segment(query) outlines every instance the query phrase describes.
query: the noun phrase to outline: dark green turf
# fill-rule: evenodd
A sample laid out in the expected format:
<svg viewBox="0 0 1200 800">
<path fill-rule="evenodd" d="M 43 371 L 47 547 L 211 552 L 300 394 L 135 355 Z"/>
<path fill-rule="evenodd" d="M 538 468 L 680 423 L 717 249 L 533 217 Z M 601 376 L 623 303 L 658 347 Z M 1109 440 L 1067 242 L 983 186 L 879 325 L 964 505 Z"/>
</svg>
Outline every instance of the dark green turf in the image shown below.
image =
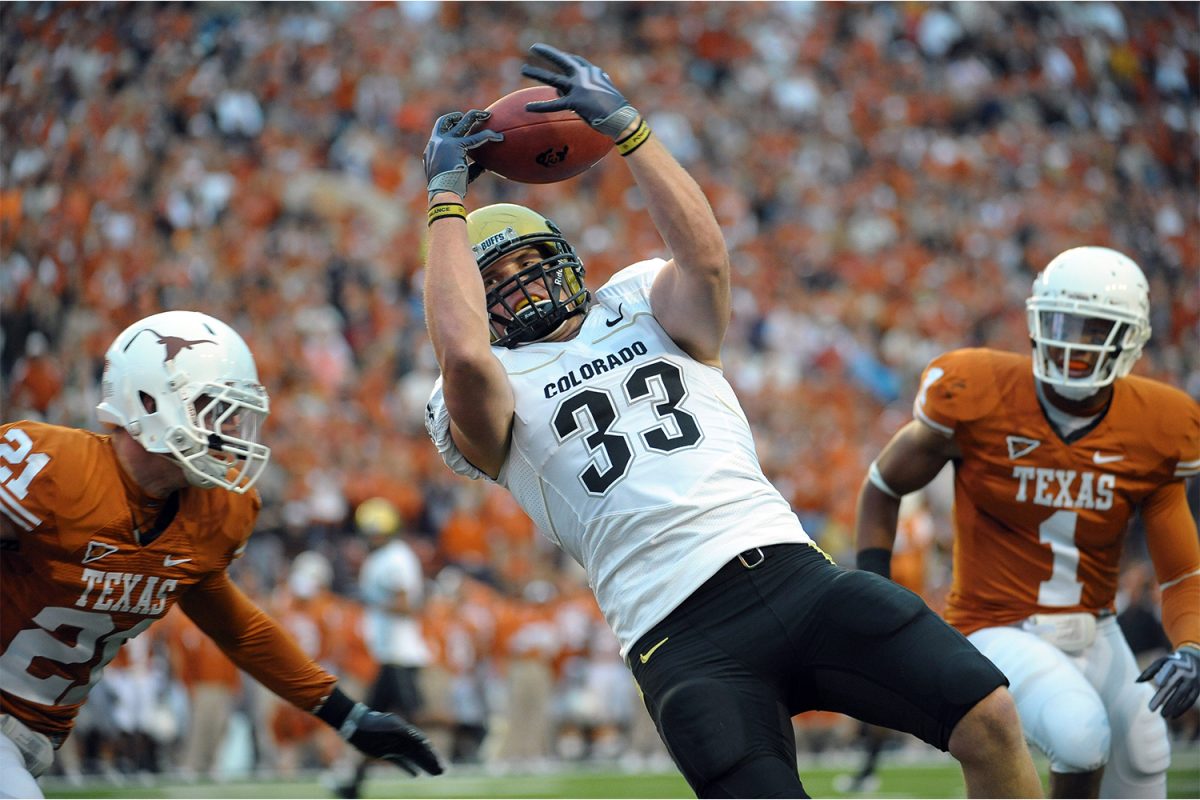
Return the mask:
<svg viewBox="0 0 1200 800">
<path fill-rule="evenodd" d="M 375 772 L 365 786 L 365 797 L 423 798 L 684 798 L 693 796 L 682 778 L 675 774 L 629 774 L 588 770 L 580 770 L 548 775 L 514 775 L 502 776 L 452 772 L 442 777 L 411 780 L 384 771 Z M 164 782 L 148 786 L 91 783 L 70 789 L 59 782 L 46 786 L 47 798 L 319 798 L 331 796 L 316 779 L 293 781 L 239 781 L 220 784 L 203 782 L 183 783 Z M 953 762 L 922 765 L 885 765 L 880 771 L 881 785 L 870 797 L 956 798 L 966 796 L 961 773 Z M 1168 785 L 1169 798 L 1200 798 L 1200 753 L 1175 753 L 1180 766 L 1170 771 Z M 833 788 L 834 778 L 847 770 L 807 767 L 801 771 L 808 792 L 815 797 L 845 797 Z"/>
</svg>

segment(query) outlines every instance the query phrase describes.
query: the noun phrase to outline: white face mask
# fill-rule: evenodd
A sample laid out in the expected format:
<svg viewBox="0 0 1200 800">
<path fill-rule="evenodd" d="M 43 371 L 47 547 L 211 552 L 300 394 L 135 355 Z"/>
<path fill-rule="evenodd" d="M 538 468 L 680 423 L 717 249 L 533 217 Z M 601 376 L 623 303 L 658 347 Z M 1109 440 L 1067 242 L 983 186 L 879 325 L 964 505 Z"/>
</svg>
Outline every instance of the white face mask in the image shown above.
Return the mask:
<svg viewBox="0 0 1200 800">
<path fill-rule="evenodd" d="M 1033 373 L 1039 381 L 1053 387 L 1056 393 L 1073 400 L 1089 398 L 1105 386 L 1128 374 L 1150 336 L 1148 288 L 1145 278 L 1137 264 L 1118 252 L 1103 247 L 1077 247 L 1058 255 L 1035 280 L 1032 294 L 1026 303 L 1028 328 L 1033 345 Z"/>
<path fill-rule="evenodd" d="M 1093 386 L 1071 384 L 1069 383 L 1053 383 L 1049 387 L 1055 394 L 1070 400 L 1077 401 L 1082 401 L 1095 396 L 1101 389 Z"/>
</svg>

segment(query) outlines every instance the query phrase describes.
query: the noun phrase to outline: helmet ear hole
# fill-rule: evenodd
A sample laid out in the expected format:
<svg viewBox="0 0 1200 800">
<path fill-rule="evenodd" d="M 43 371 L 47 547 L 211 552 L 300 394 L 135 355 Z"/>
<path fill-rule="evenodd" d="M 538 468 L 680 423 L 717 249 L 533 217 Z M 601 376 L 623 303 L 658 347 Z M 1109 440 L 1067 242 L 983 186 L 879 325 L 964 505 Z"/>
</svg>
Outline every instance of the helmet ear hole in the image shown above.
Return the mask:
<svg viewBox="0 0 1200 800">
<path fill-rule="evenodd" d="M 157 409 L 157 404 L 154 398 L 149 394 L 143 391 L 139 391 L 139 401 L 147 413 L 155 413 Z"/>
</svg>

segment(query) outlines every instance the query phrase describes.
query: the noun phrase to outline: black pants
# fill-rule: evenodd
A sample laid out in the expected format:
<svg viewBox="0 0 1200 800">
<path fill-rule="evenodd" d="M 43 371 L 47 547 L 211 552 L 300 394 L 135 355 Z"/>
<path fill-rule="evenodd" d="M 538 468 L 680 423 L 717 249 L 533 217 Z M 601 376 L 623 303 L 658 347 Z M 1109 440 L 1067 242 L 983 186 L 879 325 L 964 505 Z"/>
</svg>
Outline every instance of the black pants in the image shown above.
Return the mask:
<svg viewBox="0 0 1200 800">
<path fill-rule="evenodd" d="M 945 751 L 954 726 L 977 702 L 1008 681 L 1001 672 L 960 634 L 939 618 L 915 594 L 874 574 L 837 567 L 813 546 L 787 544 L 751 550 L 734 559 L 635 644 L 627 656 L 648 709 L 672 757 L 698 797 L 806 796 L 796 771 L 796 750 L 790 717 L 807 710 L 829 710 L 913 734 Z"/>
<path fill-rule="evenodd" d="M 368 693 L 366 704 L 375 710 L 395 712 L 410 720 L 422 708 L 423 700 L 418 683 L 419 668 L 392 664 L 381 664 L 377 676 Z"/>
</svg>

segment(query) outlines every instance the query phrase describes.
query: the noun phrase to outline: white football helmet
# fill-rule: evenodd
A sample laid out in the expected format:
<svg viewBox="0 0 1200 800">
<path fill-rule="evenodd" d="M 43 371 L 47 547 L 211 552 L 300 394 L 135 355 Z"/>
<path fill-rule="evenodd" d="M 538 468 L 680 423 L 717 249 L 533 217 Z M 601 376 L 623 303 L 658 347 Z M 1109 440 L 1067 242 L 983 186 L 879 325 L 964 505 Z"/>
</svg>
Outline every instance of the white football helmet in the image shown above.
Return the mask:
<svg viewBox="0 0 1200 800">
<path fill-rule="evenodd" d="M 1032 295 L 1026 302 L 1028 326 L 1033 345 L 1033 372 L 1037 379 L 1053 386 L 1057 393 L 1073 399 L 1084 399 L 1129 373 L 1150 336 L 1148 284 L 1142 271 L 1134 261 L 1119 252 L 1105 247 L 1085 246 L 1067 250 L 1053 259 L 1034 281 Z"/>
<path fill-rule="evenodd" d="M 149 452 L 170 455 L 181 465 L 190 484 L 203 488 L 221 487 L 242 494 L 254 485 L 269 461 L 270 449 L 259 442 L 262 425 L 270 411 L 267 390 L 259 383 L 255 361 L 244 340 L 226 324 L 206 314 L 192 311 L 169 311 L 147 317 L 131 325 L 116 338 L 106 354 L 102 385 L 102 400 L 97 407 L 98 420 L 124 429 Z"/>
</svg>

